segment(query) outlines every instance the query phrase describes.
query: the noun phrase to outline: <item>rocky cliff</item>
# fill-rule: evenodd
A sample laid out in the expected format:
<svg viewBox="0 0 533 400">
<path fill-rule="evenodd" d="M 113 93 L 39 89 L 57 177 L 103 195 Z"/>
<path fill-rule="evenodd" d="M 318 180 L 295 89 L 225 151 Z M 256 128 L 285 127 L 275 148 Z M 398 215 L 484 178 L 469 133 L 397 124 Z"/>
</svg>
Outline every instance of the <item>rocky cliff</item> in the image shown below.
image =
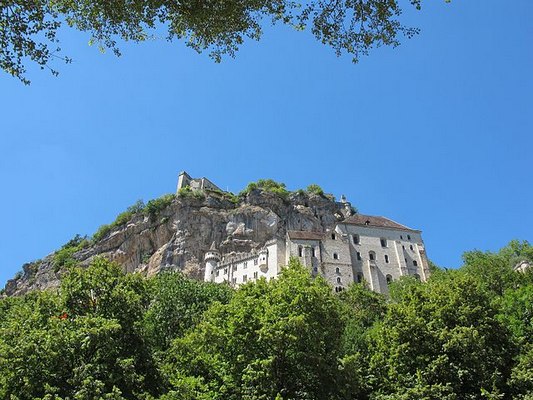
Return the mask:
<svg viewBox="0 0 533 400">
<path fill-rule="evenodd" d="M 95 256 L 103 256 L 116 261 L 128 272 L 139 272 L 149 276 L 167 268 L 182 271 L 186 276 L 201 279 L 204 270 L 203 255 L 214 241 L 223 254 L 246 252 L 261 248 L 266 241 L 276 236 L 283 237 L 290 230 L 324 231 L 333 227 L 336 222 L 345 218 L 347 211 L 346 204 L 335 202 L 332 197 L 300 191 L 281 196 L 276 193 L 255 189 L 236 199 L 217 191 L 191 192 L 172 197 L 164 207 L 152 213 L 137 211 L 125 222 L 114 226 L 102 237 L 84 242 L 84 246 L 72 247 L 68 260 L 86 266 Z M 35 289 L 45 289 L 57 286 L 69 263 L 59 257 L 62 253 L 56 252 L 36 262 L 25 264 L 18 276 L 7 282 L 5 289 L 5 295 L 19 295 Z"/>
</svg>

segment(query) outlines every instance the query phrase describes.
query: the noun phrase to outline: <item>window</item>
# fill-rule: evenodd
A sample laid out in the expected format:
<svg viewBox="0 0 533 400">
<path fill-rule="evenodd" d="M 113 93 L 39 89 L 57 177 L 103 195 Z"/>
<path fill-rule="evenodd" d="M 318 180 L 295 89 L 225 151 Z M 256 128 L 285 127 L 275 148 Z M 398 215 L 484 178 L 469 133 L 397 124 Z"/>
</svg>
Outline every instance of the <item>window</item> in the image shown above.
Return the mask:
<svg viewBox="0 0 533 400">
<path fill-rule="evenodd" d="M 410 245 L 410 250 L 413 251 L 414 251 L 413 246 L 414 245 Z"/>
<path fill-rule="evenodd" d="M 411 239 L 410 235 L 407 235 L 407 239 L 410 240 L 411 240 Z"/>
<path fill-rule="evenodd" d="M 332 233 L 331 236 L 332 240 L 336 240 L 336 236 L 335 233 Z"/>
<path fill-rule="evenodd" d="M 362 283 L 363 281 L 363 275 L 360 273 L 358 273 L 356 277 L 357 284 L 358 283 Z"/>
<path fill-rule="evenodd" d="M 232 278 L 232 283 L 235 284 L 236 284 L 237 280 L 236 278 Z"/>
<path fill-rule="evenodd" d="M 234 265 L 233 267 L 233 271 L 237 271 L 237 265 Z"/>
<path fill-rule="evenodd" d="M 340 274 L 340 268 L 338 267 L 336 267 L 336 273 L 339 274 Z"/>
<path fill-rule="evenodd" d="M 362 260 L 360 252 L 357 252 L 357 260 Z"/>
<path fill-rule="evenodd" d="M 404 240 L 403 239 L 403 236 L 401 235 L 400 234 L 400 239 Z"/>
<path fill-rule="evenodd" d="M 369 258 L 371 261 L 375 260 L 375 253 L 371 251 L 370 253 L 369 251 Z"/>
<path fill-rule="evenodd" d="M 418 274 L 414 274 L 414 277 L 418 280 L 420 280 L 420 275 Z"/>
<path fill-rule="evenodd" d="M 217 278 L 220 274 L 220 272 L 218 269 L 216 272 L 216 273 Z"/>
<path fill-rule="evenodd" d="M 354 234 L 356 235 L 353 235 L 353 243 L 355 244 L 359 244 L 360 242 L 360 236 L 358 234 Z"/>
<path fill-rule="evenodd" d="M 393 280 L 392 276 L 389 274 L 385 276 L 387 277 L 386 278 L 387 284 L 390 284 Z"/>
<path fill-rule="evenodd" d="M 257 265 L 258 265 L 258 259 L 254 259 L 254 266 Z"/>
<path fill-rule="evenodd" d="M 225 276 L 228 272 L 228 268 L 224 268 L 224 272 L 223 272 Z"/>
<path fill-rule="evenodd" d="M 406 264 L 408 264 L 408 262 L 407 258 L 404 258 Z"/>
<path fill-rule="evenodd" d="M 402 249 L 405 250 L 405 246 L 403 245 L 402 244 Z"/>
<path fill-rule="evenodd" d="M 254 272 L 254 279 L 257 279 L 258 277 L 258 272 Z"/>
<path fill-rule="evenodd" d="M 413 265 L 416 266 L 418 265 L 416 260 L 413 260 Z"/>
<path fill-rule="evenodd" d="M 312 257 L 316 257 L 315 252 L 315 247 L 311 247 L 312 253 Z"/>
<path fill-rule="evenodd" d="M 300 244 L 298 247 L 298 256 L 301 257 L 303 256 L 303 248 Z"/>
<path fill-rule="evenodd" d="M 338 260 L 338 258 L 339 258 L 337 253 L 333 253 L 333 259 Z"/>
<path fill-rule="evenodd" d="M 380 242 L 382 247 L 387 247 L 387 240 L 384 238 L 380 238 Z"/>
<path fill-rule="evenodd" d="M 389 263 L 389 256 L 387 255 L 384 256 L 385 260 L 385 263 Z"/>
<path fill-rule="evenodd" d="M 243 268 L 246 269 L 247 267 L 247 262 L 244 262 L 243 264 Z"/>
<path fill-rule="evenodd" d="M 335 290 L 337 293 L 340 292 L 344 290 L 342 286 L 340 287 L 337 286 L 336 288 L 335 286 Z"/>
<path fill-rule="evenodd" d="M 339 277 L 336 278 L 337 282 L 337 283 L 341 284 L 341 278 Z"/>
<path fill-rule="evenodd" d="M 243 282 L 247 282 L 247 275 L 243 275 Z"/>
</svg>

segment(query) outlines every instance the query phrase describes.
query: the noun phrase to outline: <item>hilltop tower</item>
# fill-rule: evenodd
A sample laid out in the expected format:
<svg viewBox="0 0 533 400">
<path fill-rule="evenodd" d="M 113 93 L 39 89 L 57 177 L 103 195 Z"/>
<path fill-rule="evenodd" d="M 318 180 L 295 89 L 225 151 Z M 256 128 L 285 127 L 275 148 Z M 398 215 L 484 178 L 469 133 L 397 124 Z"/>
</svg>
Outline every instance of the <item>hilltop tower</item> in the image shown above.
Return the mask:
<svg viewBox="0 0 533 400">
<path fill-rule="evenodd" d="M 214 273 L 218 265 L 221 260 L 220 252 L 216 248 L 215 242 L 213 242 L 210 248 L 206 253 L 204 258 L 205 264 L 206 262 L 205 268 L 204 281 L 209 282 L 214 282 L 215 278 Z"/>
</svg>

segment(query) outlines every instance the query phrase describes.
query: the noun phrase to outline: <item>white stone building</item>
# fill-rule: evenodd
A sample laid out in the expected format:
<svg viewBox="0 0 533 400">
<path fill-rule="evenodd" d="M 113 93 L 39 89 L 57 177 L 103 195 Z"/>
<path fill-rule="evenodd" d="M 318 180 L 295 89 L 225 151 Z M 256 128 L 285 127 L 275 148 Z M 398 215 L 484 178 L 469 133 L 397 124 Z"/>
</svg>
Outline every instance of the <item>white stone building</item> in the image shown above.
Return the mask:
<svg viewBox="0 0 533 400">
<path fill-rule="evenodd" d="M 290 257 L 298 257 L 304 266 L 308 267 L 313 275 L 323 275 L 338 292 L 354 282 L 359 283 L 366 282 L 371 289 L 384 294 L 388 293 L 388 283 L 408 275 L 413 276 L 423 281 L 428 279 L 430 273 L 424 245 L 421 236 L 421 231 L 412 229 L 383 217 L 355 214 L 336 224 L 335 229 L 327 232 L 289 231 L 285 238 L 274 238 L 266 243 L 261 250 L 247 254 L 224 256 L 219 253 L 214 242 L 205 256 L 206 266 L 204 280 L 216 282 L 228 282 L 234 286 L 262 278 L 271 279 L 277 276 L 283 266 L 288 264 Z"/>
<path fill-rule="evenodd" d="M 186 171 L 181 171 L 178 178 L 177 193 L 181 189 L 185 187 L 189 187 L 194 190 L 202 190 L 206 189 L 218 191 L 223 191 L 208 179 L 204 177 L 200 178 L 192 178 Z"/>
</svg>

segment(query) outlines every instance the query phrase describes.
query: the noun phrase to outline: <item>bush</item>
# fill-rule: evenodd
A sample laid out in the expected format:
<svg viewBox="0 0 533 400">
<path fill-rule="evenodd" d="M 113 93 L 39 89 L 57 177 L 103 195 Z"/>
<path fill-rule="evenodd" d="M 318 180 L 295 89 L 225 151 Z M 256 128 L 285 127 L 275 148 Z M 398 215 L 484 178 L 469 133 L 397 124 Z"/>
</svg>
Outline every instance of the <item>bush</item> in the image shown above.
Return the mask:
<svg viewBox="0 0 533 400">
<path fill-rule="evenodd" d="M 252 191 L 258 189 L 267 192 L 273 193 L 284 199 L 287 199 L 290 193 L 286 188 L 286 184 L 277 182 L 271 179 L 261 179 L 256 182 L 249 183 L 243 191 L 239 193 L 239 196 L 245 196 Z"/>
<path fill-rule="evenodd" d="M 155 220 L 161 211 L 170 205 L 175 198 L 175 195 L 171 194 L 166 194 L 156 199 L 150 200 L 143 209 L 143 213 L 148 216 L 149 216 L 152 221 Z"/>
<path fill-rule="evenodd" d="M 315 184 L 311 184 L 307 187 L 306 191 L 309 193 L 314 194 L 321 196 L 325 195 L 323 190 L 319 185 Z"/>
<path fill-rule="evenodd" d="M 204 200 L 205 198 L 205 194 L 203 191 L 199 190 L 194 190 L 189 187 L 190 186 L 186 186 L 178 190 L 178 197 L 185 198 L 192 198 L 200 200 Z"/>
<path fill-rule="evenodd" d="M 77 264 L 77 260 L 73 256 L 73 254 L 82 249 L 88 247 L 90 243 L 86 236 L 82 236 L 77 234 L 64 245 L 53 255 L 53 259 L 54 271 L 57 272 L 64 267 L 68 268 Z"/>
<path fill-rule="evenodd" d="M 123 212 L 118 215 L 113 223 L 100 226 L 96 233 L 92 236 L 92 241 L 95 242 L 102 240 L 106 236 L 115 228 L 124 225 L 130 221 L 137 214 L 143 211 L 146 206 L 142 200 L 139 200 L 131 206 L 127 208 L 127 210 Z"/>
</svg>

